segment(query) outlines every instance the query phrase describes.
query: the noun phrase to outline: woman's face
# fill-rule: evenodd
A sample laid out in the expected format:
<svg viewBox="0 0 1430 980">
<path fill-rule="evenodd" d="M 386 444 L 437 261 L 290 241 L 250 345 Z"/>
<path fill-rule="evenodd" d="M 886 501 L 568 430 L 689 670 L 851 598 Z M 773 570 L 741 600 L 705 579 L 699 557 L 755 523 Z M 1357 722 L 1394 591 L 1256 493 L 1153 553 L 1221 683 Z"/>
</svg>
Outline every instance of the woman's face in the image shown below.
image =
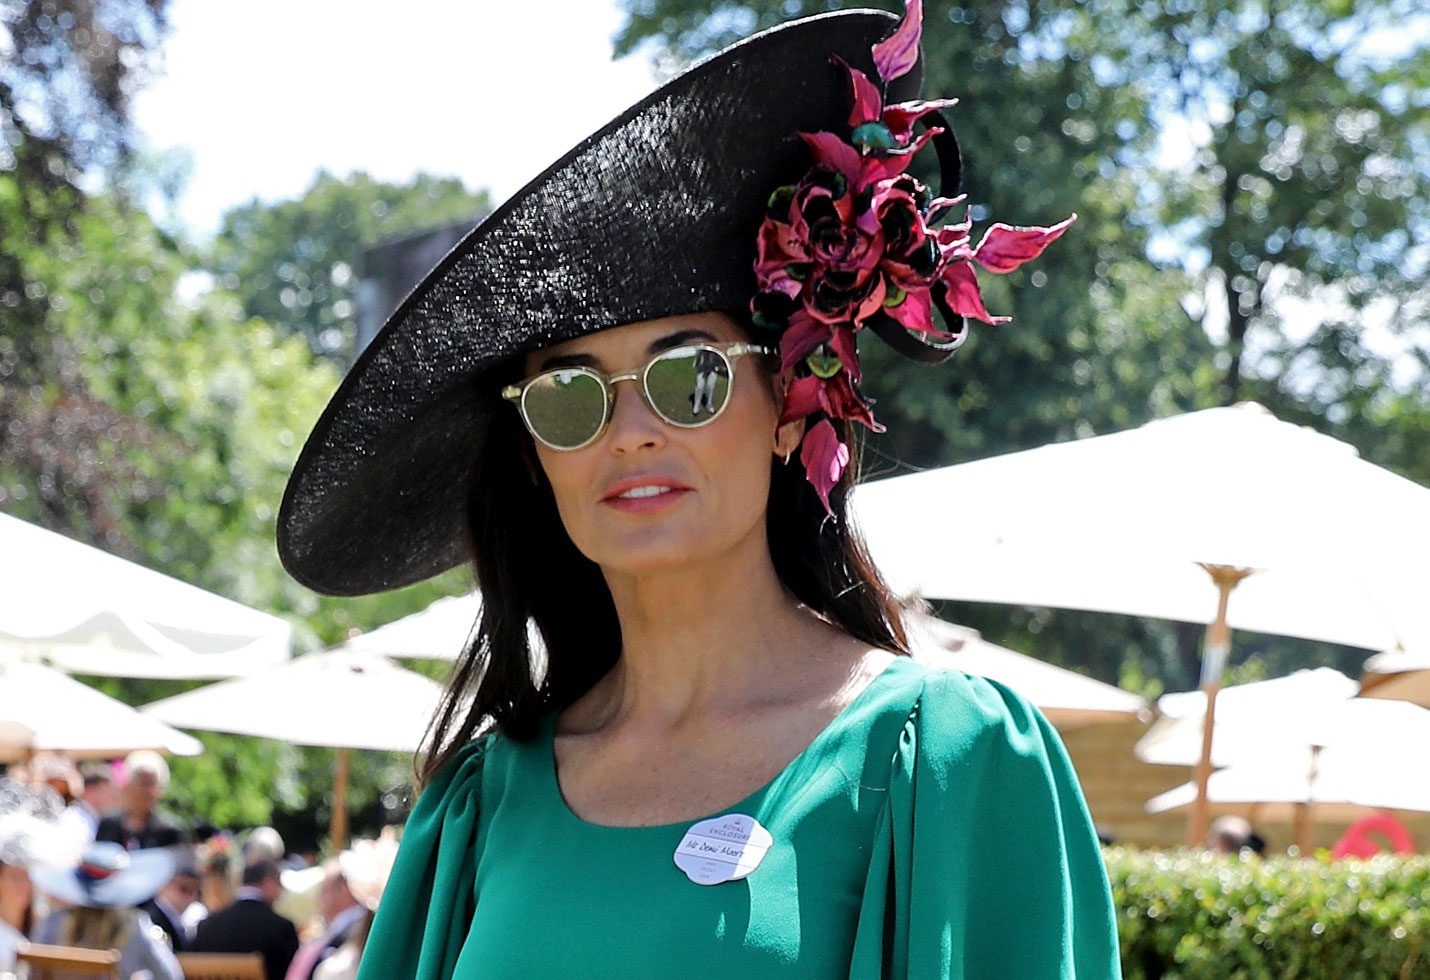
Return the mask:
<svg viewBox="0 0 1430 980">
<path fill-rule="evenodd" d="M 697 428 L 679 428 L 662 421 L 642 399 L 638 382 L 616 382 L 609 426 L 593 443 L 575 451 L 555 451 L 533 440 L 567 532 L 579 550 L 609 573 L 642 574 L 707 562 L 729 553 L 757 533 L 762 543 L 772 455 L 792 449 L 799 431 L 792 425 L 777 433 L 778 412 L 767 366 L 760 365 L 757 354 L 736 359 L 728 406 L 713 422 Z M 731 319 L 719 313 L 702 313 L 631 324 L 570 341 L 528 355 L 525 365 L 527 376 L 558 366 L 584 365 L 610 375 L 640 370 L 656 353 L 679 345 L 705 343 L 721 347 L 748 339 Z"/>
</svg>

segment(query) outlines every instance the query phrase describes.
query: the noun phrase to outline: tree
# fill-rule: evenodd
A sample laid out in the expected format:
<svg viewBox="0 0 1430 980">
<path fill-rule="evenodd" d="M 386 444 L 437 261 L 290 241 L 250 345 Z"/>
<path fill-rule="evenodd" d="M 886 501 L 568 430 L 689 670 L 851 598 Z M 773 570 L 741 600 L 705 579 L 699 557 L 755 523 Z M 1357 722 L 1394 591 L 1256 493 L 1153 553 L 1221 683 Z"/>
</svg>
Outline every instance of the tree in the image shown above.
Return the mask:
<svg viewBox="0 0 1430 980">
<path fill-rule="evenodd" d="M 320 599 L 299 586 L 282 571 L 273 545 L 277 503 L 302 440 L 339 380 L 333 363 L 315 357 L 304 339 L 246 313 L 240 295 L 219 288 L 189 299 L 198 256 L 190 245 L 163 232 L 134 201 L 144 201 L 148 165 L 132 152 L 127 98 L 152 68 L 165 28 L 163 0 L 34 0 L 0 5 L 0 508 L 294 621 L 299 651 L 338 642 L 353 628 L 375 626 L 470 585 L 460 572 L 396 593 L 359 600 Z M 223 824 L 265 822 L 278 809 L 322 811 L 331 781 L 331 754 L 222 735 L 205 735 L 206 755 L 175 762 L 174 803 L 187 814 Z M 361 236 L 477 212 L 486 199 L 451 182 L 423 177 L 406 188 L 336 184 L 327 191 L 369 209 L 340 228 Z M 362 754 L 353 761 L 352 804 L 370 808 L 411 770 L 400 759 Z M 173 693 L 189 685 L 108 679 L 99 684 L 134 705 Z M 276 222 L 267 251 L 274 255 L 302 238 Z M 388 223 L 372 211 L 385 205 L 398 212 Z"/>
<path fill-rule="evenodd" d="M 356 305 L 356 264 L 361 248 L 383 239 L 465 220 L 475 221 L 491 207 L 485 191 L 469 192 L 458 179 L 418 175 L 407 185 L 381 183 L 360 172 L 343 181 L 323 172 L 300 198 L 271 205 L 256 201 L 227 213 L 207 264 L 222 287 L 238 296 L 244 312 L 304 337 L 315 352 L 346 362 L 350 354 Z"/>
<path fill-rule="evenodd" d="M 122 469 L 114 449 L 116 439 L 139 441 L 149 434 L 89 392 L 73 368 L 73 351 L 53 321 L 60 315 L 49 257 L 70 247 L 88 198 L 77 188 L 83 176 L 98 178 L 122 171 L 131 157 L 128 98 L 152 69 L 166 25 L 164 0 L 131 3 L 112 0 L 34 0 L 0 5 L 0 505 L 118 551 L 124 549 L 118 514 L 127 499 L 148 492 L 144 484 Z"/>
</svg>

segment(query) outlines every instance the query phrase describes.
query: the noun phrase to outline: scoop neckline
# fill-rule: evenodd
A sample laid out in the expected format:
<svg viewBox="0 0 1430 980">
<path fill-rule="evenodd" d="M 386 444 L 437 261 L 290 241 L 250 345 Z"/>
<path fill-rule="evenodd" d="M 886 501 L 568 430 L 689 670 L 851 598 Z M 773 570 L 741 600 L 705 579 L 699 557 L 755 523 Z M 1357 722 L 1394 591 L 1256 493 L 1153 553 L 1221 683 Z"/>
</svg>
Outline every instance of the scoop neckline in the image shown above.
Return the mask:
<svg viewBox="0 0 1430 980">
<path fill-rule="evenodd" d="M 911 656 L 896 654 L 893 660 L 867 683 L 811 740 L 808 745 L 787 762 L 775 775 L 744 798 L 703 815 L 658 825 L 611 825 L 589 821 L 574 813 L 561 790 L 554 750 L 554 738 L 558 712 L 553 712 L 546 718 L 543 747 L 543 782 L 565 820 L 594 832 L 631 833 L 641 832 L 652 833 L 685 829 L 704 820 L 732 813 L 747 813 L 753 817 L 752 810 L 773 787 L 829 737 L 831 733 L 862 705 L 885 680 L 902 669 L 900 665 L 916 663 Z"/>
</svg>

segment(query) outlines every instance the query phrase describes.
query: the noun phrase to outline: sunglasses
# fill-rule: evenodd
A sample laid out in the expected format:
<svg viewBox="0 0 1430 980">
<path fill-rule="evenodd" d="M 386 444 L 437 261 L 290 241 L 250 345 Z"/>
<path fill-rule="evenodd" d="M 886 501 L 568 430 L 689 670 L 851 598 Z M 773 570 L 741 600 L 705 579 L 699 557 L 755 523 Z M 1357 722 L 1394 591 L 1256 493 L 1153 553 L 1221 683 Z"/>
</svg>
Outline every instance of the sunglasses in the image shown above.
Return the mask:
<svg viewBox="0 0 1430 980">
<path fill-rule="evenodd" d="M 649 408 L 666 423 L 681 428 L 698 428 L 719 418 L 728 404 L 736 359 L 746 355 L 774 355 L 773 348 L 745 343 L 718 346 L 703 344 L 676 347 L 659 353 L 637 371 L 611 375 L 586 367 L 563 367 L 549 370 L 502 390 L 502 397 L 515 403 L 530 434 L 552 450 L 568 451 L 583 448 L 598 439 L 609 423 L 614 402 L 614 384 L 623 381 L 639 381 L 641 394 Z"/>
</svg>

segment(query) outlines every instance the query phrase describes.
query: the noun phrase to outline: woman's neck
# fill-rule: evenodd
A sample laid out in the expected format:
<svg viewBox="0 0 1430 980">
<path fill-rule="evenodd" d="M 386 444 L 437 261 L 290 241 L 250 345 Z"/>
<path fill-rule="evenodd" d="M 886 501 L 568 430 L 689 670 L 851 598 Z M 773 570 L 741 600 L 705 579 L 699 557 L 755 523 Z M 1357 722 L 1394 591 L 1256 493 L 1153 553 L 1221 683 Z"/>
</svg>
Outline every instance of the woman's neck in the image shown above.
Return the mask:
<svg viewBox="0 0 1430 980">
<path fill-rule="evenodd" d="M 622 655 L 616 666 L 584 699 L 582 714 L 597 725 L 638 718 L 659 725 L 675 724 L 687 716 L 782 697 L 812 659 L 858 646 L 799 605 L 778 580 L 761 527 L 759 533 L 713 561 L 652 575 L 607 575 L 622 630 Z"/>
</svg>

